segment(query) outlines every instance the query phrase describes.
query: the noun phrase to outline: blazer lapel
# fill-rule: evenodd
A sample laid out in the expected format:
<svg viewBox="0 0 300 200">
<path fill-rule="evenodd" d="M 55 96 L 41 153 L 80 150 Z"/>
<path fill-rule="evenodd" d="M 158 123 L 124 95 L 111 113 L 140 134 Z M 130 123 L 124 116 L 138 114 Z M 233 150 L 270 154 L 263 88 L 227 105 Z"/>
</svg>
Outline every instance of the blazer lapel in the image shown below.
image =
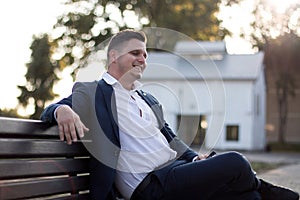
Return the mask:
<svg viewBox="0 0 300 200">
<path fill-rule="evenodd" d="M 164 125 L 165 121 L 164 119 L 162 107 L 160 103 L 151 95 L 141 90 L 142 91 L 137 91 L 137 92 L 141 97 L 150 107 L 154 113 L 158 121 L 159 126 L 160 130 Z"/>
<path fill-rule="evenodd" d="M 116 105 L 115 95 L 111 86 L 107 84 L 104 80 L 100 80 L 97 86 L 95 98 L 95 102 L 96 112 L 100 113 L 96 113 L 101 127 L 107 127 L 109 120 L 112 124 L 113 132 L 119 144 L 119 135 L 117 114 Z M 105 104 L 105 105 L 101 110 L 99 107 L 97 102 L 100 102 Z M 106 130 L 104 134 L 108 134 Z M 110 138 L 108 135 L 106 136 Z"/>
</svg>

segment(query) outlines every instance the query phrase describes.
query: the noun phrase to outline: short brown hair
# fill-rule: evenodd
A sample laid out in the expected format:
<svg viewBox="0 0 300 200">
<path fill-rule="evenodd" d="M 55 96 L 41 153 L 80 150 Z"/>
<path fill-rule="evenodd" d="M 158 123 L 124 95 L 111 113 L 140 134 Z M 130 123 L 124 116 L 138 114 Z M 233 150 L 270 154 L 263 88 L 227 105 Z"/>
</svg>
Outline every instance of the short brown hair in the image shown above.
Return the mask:
<svg viewBox="0 0 300 200">
<path fill-rule="evenodd" d="M 119 46 L 125 42 L 130 40 L 132 39 L 136 39 L 141 41 L 145 43 L 147 42 L 147 39 L 143 31 L 137 31 L 129 29 L 125 29 L 125 30 L 119 32 L 112 37 L 108 45 L 107 54 L 113 49 L 115 49 Z"/>
</svg>

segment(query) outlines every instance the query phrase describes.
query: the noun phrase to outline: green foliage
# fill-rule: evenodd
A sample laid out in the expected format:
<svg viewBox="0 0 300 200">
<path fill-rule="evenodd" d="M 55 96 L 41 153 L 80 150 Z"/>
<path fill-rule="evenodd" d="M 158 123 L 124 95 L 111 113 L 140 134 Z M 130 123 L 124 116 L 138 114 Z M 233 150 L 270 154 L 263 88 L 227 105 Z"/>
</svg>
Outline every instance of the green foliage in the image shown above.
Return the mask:
<svg viewBox="0 0 300 200">
<path fill-rule="evenodd" d="M 19 86 L 17 87 L 21 90 L 21 94 L 18 98 L 19 102 L 25 107 L 29 104 L 34 104 L 35 112 L 31 116 L 31 118 L 38 119 L 44 107 L 45 102 L 49 100 L 53 100 L 56 95 L 52 90 L 53 86 L 58 79 L 57 75 L 55 73 L 57 66 L 55 63 L 50 60 L 50 45 L 48 41 L 48 35 L 44 35 L 41 37 L 35 37 L 30 48 L 32 51 L 31 58 L 31 62 L 27 64 L 27 72 L 25 76 L 27 82 L 26 85 Z"/>
<path fill-rule="evenodd" d="M 252 44 L 260 50 L 264 50 L 267 40 L 276 38 L 292 31 L 296 32 L 299 26 L 299 17 L 297 24 L 294 24 L 295 18 L 298 14 L 299 10 L 299 4 L 295 3 L 290 5 L 286 10 L 284 14 L 279 12 L 271 6 L 269 5 L 271 1 L 259 0 L 254 0 L 255 4 L 255 8 L 253 12 L 254 19 L 251 25 L 252 29 L 250 33 L 250 39 Z M 243 35 L 249 35 L 249 33 L 243 33 Z"/>
<path fill-rule="evenodd" d="M 270 143 L 268 144 L 271 151 L 276 152 L 300 152 L 300 143 L 286 143 L 284 144 L 276 142 L 277 143 L 273 142 L 275 143 Z"/>
<path fill-rule="evenodd" d="M 61 52 L 57 59 L 59 64 L 60 69 L 70 66 L 74 69 L 74 75 L 79 67 L 83 67 L 87 63 L 87 58 L 90 54 L 101 43 L 112 35 L 120 30 L 128 28 L 141 28 L 144 26 L 151 26 L 171 29 L 185 34 L 196 40 L 221 40 L 230 32 L 224 28 L 220 27 L 221 22 L 217 19 L 216 14 L 219 10 L 220 0 L 196 0 L 192 1 L 188 0 L 134 0 L 130 1 L 86 0 L 70 0 L 65 3 L 71 8 L 69 12 L 59 18 L 53 30 L 63 30 L 60 35 L 54 38 L 52 47 L 54 52 Z M 129 26 L 126 20 L 128 12 L 134 12 L 138 17 L 137 26 L 133 27 Z M 156 37 L 154 41 L 149 40 L 149 43 L 159 43 Z M 144 23 L 145 20 L 151 23 L 147 24 Z M 167 43 L 166 41 L 160 42 L 161 43 Z M 233 0 L 227 2 L 234 2 Z"/>
<path fill-rule="evenodd" d="M 154 26 L 166 28 L 171 29 L 183 33 L 196 40 L 222 40 L 225 36 L 229 34 L 229 31 L 224 28 L 220 27 L 220 21 L 217 19 L 216 14 L 219 10 L 220 0 L 196 0 L 192 1 L 188 0 L 153 0 L 149 1 L 137 1 L 136 6 L 140 9 L 136 11 L 140 16 L 145 15 L 149 18 L 150 26 Z"/>
<path fill-rule="evenodd" d="M 55 95 L 52 90 L 55 83 L 58 79 L 57 73 L 68 67 L 72 68 L 74 78 L 78 68 L 86 66 L 89 55 L 97 50 L 98 46 L 108 39 L 113 34 L 123 29 L 130 28 L 140 29 L 146 26 L 153 26 L 157 27 L 168 28 L 185 34 L 196 40 L 220 40 L 230 33 L 224 28 L 220 27 L 220 22 L 216 16 L 219 10 L 219 6 L 222 0 L 135 0 L 128 1 L 122 0 L 117 1 L 103 0 L 66 0 L 65 3 L 68 8 L 66 13 L 58 17 L 57 23 L 53 27 L 53 34 L 50 36 L 45 35 L 40 38 L 35 38 L 31 46 L 32 54 L 32 60 L 27 66 L 28 70 L 26 76 L 27 84 L 23 86 L 18 86 L 21 91 L 21 95 L 18 98 L 21 104 L 25 107 L 30 104 L 34 104 L 35 111 L 31 118 L 38 118 L 43 109 L 45 102 L 53 99 Z M 151 42 L 151 37 L 148 43 L 167 45 L 171 45 L 166 41 L 161 42 L 158 33 Z M 133 14 L 137 16 L 137 24 L 133 27 L 128 20 L 128 15 Z M 228 5 L 238 2 L 238 0 L 227 0 Z M 160 46 L 157 48 L 164 48 Z"/>
<path fill-rule="evenodd" d="M 275 169 L 284 165 L 283 163 L 275 163 L 259 162 L 253 162 L 252 160 L 251 165 L 254 171 L 258 173 L 262 173 L 267 171 Z"/>
<path fill-rule="evenodd" d="M 20 117 L 17 112 L 17 109 L 5 109 L 1 110 L 0 108 L 0 116 L 5 117 L 11 117 L 18 118 Z"/>
</svg>

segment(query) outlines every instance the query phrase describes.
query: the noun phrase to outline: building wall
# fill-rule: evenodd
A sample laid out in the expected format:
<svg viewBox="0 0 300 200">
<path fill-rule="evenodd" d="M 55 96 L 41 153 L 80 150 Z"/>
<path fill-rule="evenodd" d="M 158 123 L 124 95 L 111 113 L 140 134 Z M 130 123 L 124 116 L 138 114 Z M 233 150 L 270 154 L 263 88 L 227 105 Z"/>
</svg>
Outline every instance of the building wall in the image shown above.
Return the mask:
<svg viewBox="0 0 300 200">
<path fill-rule="evenodd" d="M 222 149 L 246 149 L 244 150 L 263 149 L 264 147 L 264 120 L 262 120 L 264 113 L 262 110 L 258 117 L 255 111 L 255 93 L 260 94 L 260 98 L 264 98 L 263 97 L 263 90 L 255 90 L 255 82 L 249 81 L 225 81 L 226 101 L 226 115 L 222 131 L 219 137 L 219 141 L 216 146 Z M 239 141 L 226 141 L 226 127 L 234 125 L 239 126 Z M 214 144 L 212 139 L 207 145 L 212 148 Z M 263 103 L 265 102 L 261 99 L 260 103 L 260 107 L 264 107 Z"/>
<path fill-rule="evenodd" d="M 199 125 L 199 118 L 206 119 L 207 127 L 205 131 L 205 141 L 204 143 L 207 148 L 228 149 L 239 149 L 250 150 L 263 149 L 265 145 L 264 134 L 265 118 L 265 89 L 264 72 L 262 67 L 263 53 L 252 55 L 227 55 L 225 51 L 218 52 L 219 59 L 215 60 L 209 60 L 207 56 L 203 55 L 195 48 L 193 52 L 187 51 L 183 58 L 167 53 L 149 53 L 148 63 L 148 67 L 145 72 L 142 80 L 145 85 L 145 90 L 154 94 L 163 105 L 165 109 L 165 117 L 172 129 L 179 133 L 182 138 L 189 143 L 200 131 L 195 131 Z M 189 44 L 186 44 L 186 50 L 190 50 Z M 208 55 L 214 55 L 213 51 Z M 196 132 L 192 134 L 186 132 Z"/>
<path fill-rule="evenodd" d="M 264 146 L 264 139 L 257 140 L 253 138 L 262 138 L 259 136 L 264 135 L 264 125 L 262 120 L 259 126 L 255 122 L 255 113 L 254 109 L 255 93 L 262 93 L 262 90 L 256 90 L 261 87 L 255 88 L 255 82 L 246 80 L 238 81 L 200 81 L 182 81 L 176 80 L 170 81 L 159 80 L 157 84 L 149 82 L 144 82 L 144 90 L 151 92 L 162 104 L 165 110 L 165 116 L 172 129 L 177 132 L 181 128 L 185 134 L 180 136 L 188 143 L 191 144 L 197 132 L 188 133 L 190 129 L 195 130 L 194 126 L 197 127 L 198 122 L 191 124 L 186 124 L 187 117 L 178 122 L 178 116 L 188 116 L 193 117 L 194 121 L 200 121 L 200 115 L 207 117 L 207 124 L 208 128 L 206 132 L 205 143 L 206 148 L 229 149 L 244 149 L 248 150 L 255 149 L 262 149 Z M 226 141 L 226 125 L 239 125 L 239 141 Z"/>
<path fill-rule="evenodd" d="M 266 117 L 266 89 L 265 80 L 264 69 L 262 68 L 260 73 L 257 79 L 254 83 L 253 105 L 253 122 L 254 120 L 253 127 L 253 132 L 255 135 L 255 137 L 253 137 L 253 144 L 254 148 L 259 149 L 265 149 L 266 145 L 266 133 L 265 129 Z"/>
<path fill-rule="evenodd" d="M 242 82 L 234 81 L 225 81 L 226 88 L 225 86 L 226 92 L 226 117 L 224 123 L 224 127 L 222 135 L 222 146 L 220 147 L 227 149 L 227 148 L 240 149 L 251 149 L 251 137 L 253 137 L 252 132 L 252 116 L 251 118 L 252 106 L 251 89 L 252 87 L 251 82 L 246 81 Z M 239 126 L 239 141 L 226 141 L 226 127 L 231 125 L 235 125 Z"/>
</svg>

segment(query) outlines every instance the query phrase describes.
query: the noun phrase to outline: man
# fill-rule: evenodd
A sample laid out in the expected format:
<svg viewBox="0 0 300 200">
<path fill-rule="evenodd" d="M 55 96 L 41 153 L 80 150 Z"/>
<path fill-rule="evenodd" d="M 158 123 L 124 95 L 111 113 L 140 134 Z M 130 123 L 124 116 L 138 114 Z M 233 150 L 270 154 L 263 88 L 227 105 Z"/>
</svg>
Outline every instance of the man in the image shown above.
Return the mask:
<svg viewBox="0 0 300 200">
<path fill-rule="evenodd" d="M 69 145 L 73 141 L 77 141 L 79 137 L 93 142 L 84 144 L 91 154 L 90 173 L 90 199 L 102 200 L 107 199 L 115 199 L 117 190 L 123 198 L 135 200 L 146 199 L 152 200 L 159 199 L 181 200 L 185 199 L 240 200 L 277 200 L 299 200 L 299 195 L 291 190 L 275 186 L 257 178 L 247 160 L 240 154 L 236 152 L 230 152 L 209 157 L 205 155 L 199 155 L 193 151 L 176 136 L 164 120 L 162 108 L 157 100 L 151 95 L 139 90 L 140 84 L 137 80 L 141 78 L 146 66 L 147 53 L 146 48 L 146 38 L 143 33 L 131 30 L 125 30 L 115 35 L 111 40 L 108 46 L 108 69 L 100 81 L 88 83 L 75 83 L 72 95 L 46 108 L 42 115 L 42 120 L 58 124 L 60 140 L 66 139 Z"/>
</svg>

